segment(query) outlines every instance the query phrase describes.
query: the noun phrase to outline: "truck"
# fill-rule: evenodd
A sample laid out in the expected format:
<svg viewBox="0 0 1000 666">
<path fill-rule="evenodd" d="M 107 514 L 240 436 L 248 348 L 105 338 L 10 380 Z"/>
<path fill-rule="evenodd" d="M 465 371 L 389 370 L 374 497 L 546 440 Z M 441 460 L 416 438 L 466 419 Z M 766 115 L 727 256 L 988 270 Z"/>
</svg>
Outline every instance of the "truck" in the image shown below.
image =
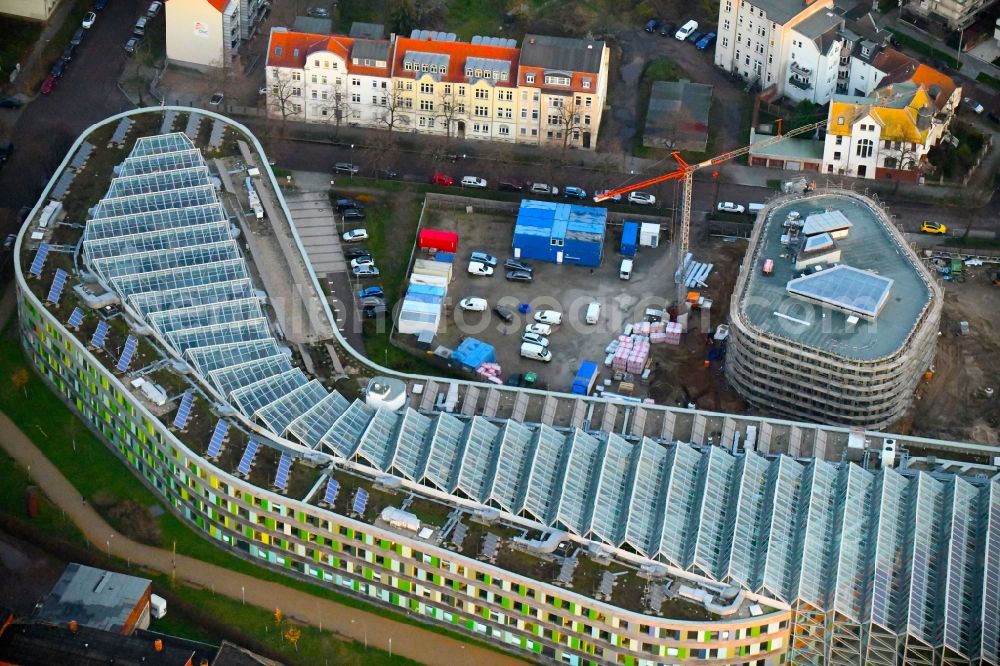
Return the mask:
<svg viewBox="0 0 1000 666">
<path fill-rule="evenodd" d="M 582 395 L 586 396 L 590 394 L 596 382 L 598 375 L 598 364 L 592 361 L 583 361 L 580 366 L 572 385 L 571 390 L 571 394 Z"/>
</svg>

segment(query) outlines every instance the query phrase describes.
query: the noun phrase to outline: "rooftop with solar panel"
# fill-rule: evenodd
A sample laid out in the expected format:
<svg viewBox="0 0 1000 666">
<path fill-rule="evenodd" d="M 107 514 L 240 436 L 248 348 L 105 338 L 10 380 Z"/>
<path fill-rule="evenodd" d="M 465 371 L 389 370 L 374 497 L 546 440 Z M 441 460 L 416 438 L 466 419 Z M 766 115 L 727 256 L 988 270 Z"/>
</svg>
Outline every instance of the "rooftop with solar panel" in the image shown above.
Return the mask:
<svg viewBox="0 0 1000 666">
<path fill-rule="evenodd" d="M 799 198 L 772 207 L 749 255 L 754 267 L 740 301 L 740 309 L 750 325 L 790 342 L 861 360 L 877 359 L 897 351 L 912 332 L 932 299 L 926 275 L 904 248 L 901 234 L 895 233 L 884 213 L 849 195 L 827 193 Z"/>
</svg>

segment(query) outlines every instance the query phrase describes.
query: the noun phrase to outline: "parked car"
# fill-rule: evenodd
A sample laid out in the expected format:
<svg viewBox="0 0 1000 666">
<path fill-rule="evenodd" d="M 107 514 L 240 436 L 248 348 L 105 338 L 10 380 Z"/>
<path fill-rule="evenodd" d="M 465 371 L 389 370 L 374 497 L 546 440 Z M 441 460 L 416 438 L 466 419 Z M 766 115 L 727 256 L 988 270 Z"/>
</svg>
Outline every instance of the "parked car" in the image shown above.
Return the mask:
<svg viewBox="0 0 1000 666">
<path fill-rule="evenodd" d="M 487 253 L 480 251 L 473 251 L 470 256 L 470 260 L 473 261 L 482 263 L 492 267 L 496 266 L 498 261 L 496 257 Z"/>
<path fill-rule="evenodd" d="M 14 148 L 13 143 L 8 140 L 4 139 L 0 139 L 0 164 L 4 163 L 12 152 Z"/>
<path fill-rule="evenodd" d="M 559 191 L 558 188 L 544 183 L 531 183 L 529 188 L 531 193 L 536 194 L 557 195 Z"/>
<path fill-rule="evenodd" d="M 992 122 L 996 124 L 1000 125 L 1000 115 L 992 111 L 987 113 L 988 119 Z M 0 101 L 0 105 L 2 105 L 2 101 Z"/>
<path fill-rule="evenodd" d="M 704 36 L 703 32 L 695 30 L 695 31 L 688 35 L 688 37 L 684 40 L 689 43 L 695 44 Z"/>
<path fill-rule="evenodd" d="M 12 249 L 16 242 L 16 234 L 9 234 L 5 237 L 3 245 L 3 249 L 8 250 Z"/>
<path fill-rule="evenodd" d="M 158 0 L 151 2 L 147 9 L 146 15 L 150 18 L 153 18 L 157 16 L 161 10 L 163 6 L 162 2 Z"/>
<path fill-rule="evenodd" d="M 605 197 L 601 200 L 608 200 L 616 202 L 620 202 L 622 198 L 620 194 L 615 194 L 607 197 L 608 190 L 603 190 L 595 195 L 596 198 L 600 198 Z"/>
<path fill-rule="evenodd" d="M 344 220 L 362 220 L 366 218 L 364 211 L 356 208 L 348 208 L 341 211 L 341 214 Z"/>
<path fill-rule="evenodd" d="M 352 175 L 356 175 L 360 172 L 360 168 L 358 165 L 348 162 L 337 162 L 334 166 L 334 172 L 347 173 Z"/>
<path fill-rule="evenodd" d="M 674 34 L 675 38 L 680 41 L 686 40 L 688 36 L 698 28 L 698 24 L 697 21 L 689 20 Z"/>
<path fill-rule="evenodd" d="M 347 198 L 336 199 L 336 206 L 339 212 L 348 209 L 353 209 L 364 210 L 364 204 L 354 199 Z"/>
<path fill-rule="evenodd" d="M 367 248 L 361 247 L 353 247 L 347 248 L 344 252 L 345 258 L 352 259 L 361 257 L 366 256 L 371 256 L 370 252 Z"/>
<path fill-rule="evenodd" d="M 57 78 L 51 75 L 49 75 L 43 82 L 40 87 L 40 94 L 47 94 L 51 93 L 54 88 Z"/>
<path fill-rule="evenodd" d="M 140 16 L 133 27 L 133 34 L 137 36 L 144 36 L 147 25 L 149 19 L 145 16 Z"/>
<path fill-rule="evenodd" d="M 726 201 L 717 203 L 717 211 L 719 212 L 741 214 L 745 213 L 745 206 L 737 204 L 733 202 Z"/>
<path fill-rule="evenodd" d="M 526 342 L 538 345 L 544 347 L 549 347 L 549 340 L 544 336 L 530 332 L 526 332 L 522 334 L 522 342 Z"/>
<path fill-rule="evenodd" d="M 712 46 L 715 41 L 717 36 L 715 32 L 709 32 L 702 36 L 696 43 L 696 48 L 700 50 L 705 50 Z"/>
<path fill-rule="evenodd" d="M 388 312 L 388 309 L 385 304 L 372 304 L 363 306 L 363 314 L 366 319 L 375 319 L 386 316 Z"/>
<path fill-rule="evenodd" d="M 551 325 L 537 322 L 531 322 L 526 325 L 525 330 L 526 333 L 532 333 L 544 336 L 547 336 L 551 334 L 552 329 Z"/>
<path fill-rule="evenodd" d="M 533 266 L 516 259 L 509 258 L 504 262 L 504 267 L 509 270 L 526 272 L 531 273 L 533 272 Z"/>
<path fill-rule="evenodd" d="M 359 242 L 364 240 L 368 240 L 369 236 L 365 229 L 354 229 L 344 233 L 342 236 L 343 242 Z"/>
<path fill-rule="evenodd" d="M 498 186 L 501 191 L 511 191 L 515 192 L 524 190 L 524 182 L 515 179 L 505 178 L 500 180 Z"/>
<path fill-rule="evenodd" d="M 442 186 L 452 186 L 454 183 L 454 179 L 446 174 L 440 173 L 436 173 L 432 175 L 430 180 L 431 184 Z"/>
<path fill-rule="evenodd" d="M 492 276 L 494 272 L 494 268 L 478 261 L 470 261 L 468 268 L 468 273 L 477 276 Z"/>
<path fill-rule="evenodd" d="M 72 60 L 75 54 L 75 47 L 70 43 L 64 50 L 61 56 L 61 60 L 68 63 Z"/>
<path fill-rule="evenodd" d="M 86 13 L 82 21 L 82 27 L 85 29 L 89 29 L 93 26 L 96 21 L 96 14 L 92 11 Z"/>
<path fill-rule="evenodd" d="M 358 257 L 351 260 L 350 263 L 351 268 L 357 268 L 358 266 L 369 265 L 374 265 L 374 259 L 370 256 L 361 256 L 363 257 Z"/>
<path fill-rule="evenodd" d="M 95 0 L 93 7 L 95 11 L 101 11 L 107 7 L 109 0 Z"/>
<path fill-rule="evenodd" d="M 497 305 L 492 308 L 493 313 L 497 315 L 501 320 L 507 323 L 511 323 L 514 318 L 514 313 L 510 309 L 499 305 Z"/>
<path fill-rule="evenodd" d="M 136 51 L 139 45 L 140 41 L 139 37 L 131 36 L 126 42 L 124 46 L 125 53 L 129 55 L 133 55 Z"/>
<path fill-rule="evenodd" d="M 466 297 L 459 302 L 459 307 L 465 311 L 482 312 L 486 311 L 488 304 L 486 299 L 482 298 Z"/>
<path fill-rule="evenodd" d="M 627 202 L 639 205 L 655 205 L 656 201 L 655 196 L 641 191 L 634 191 L 629 193 Z"/>
<path fill-rule="evenodd" d="M 369 297 L 367 298 L 361 299 L 361 303 L 362 307 L 377 306 L 386 306 L 386 302 L 383 298 L 375 297 Z"/>
<path fill-rule="evenodd" d="M 585 199 L 587 195 L 586 191 L 581 188 L 573 186 L 568 186 L 564 188 L 563 193 L 564 197 L 570 197 L 580 199 Z"/>
<path fill-rule="evenodd" d="M 562 318 L 562 313 L 554 310 L 542 310 L 535 312 L 533 318 L 535 322 L 553 325 L 557 325 L 561 324 Z"/>
<path fill-rule="evenodd" d="M 367 278 L 378 277 L 380 273 L 379 269 L 373 265 L 368 264 L 366 265 L 359 266 L 352 268 L 352 273 L 355 277 L 362 278 Z"/>
<path fill-rule="evenodd" d="M 942 235 L 947 233 L 947 229 L 946 225 L 940 223 L 924 220 L 919 231 L 930 234 Z"/>
<path fill-rule="evenodd" d="M 0 108 L 16 109 L 20 108 L 24 105 L 23 101 L 16 97 L 8 97 L 0 99 Z"/>
<path fill-rule="evenodd" d="M 531 272 L 523 271 L 507 271 L 505 276 L 508 281 L 517 282 L 533 282 L 533 275 Z"/>
<path fill-rule="evenodd" d="M 466 187 L 483 189 L 487 187 L 487 181 L 481 177 L 471 176 L 464 176 L 461 181 L 461 187 Z"/>
<path fill-rule="evenodd" d="M 66 62 L 62 60 L 58 60 L 52 67 L 50 71 L 50 76 L 57 78 L 61 78 L 65 72 Z"/>
<path fill-rule="evenodd" d="M 307 11 L 308 16 L 316 18 L 330 18 L 330 13 L 328 9 L 320 7 L 314 7 Z"/>
<path fill-rule="evenodd" d="M 361 299 L 365 299 L 375 297 L 384 298 L 384 289 L 380 286 L 377 285 L 373 286 L 367 287 L 358 291 L 358 297 Z"/>
<path fill-rule="evenodd" d="M 389 168 L 377 168 L 373 171 L 376 178 L 392 179 L 396 179 L 399 177 L 399 173 L 395 169 Z"/>
<path fill-rule="evenodd" d="M 672 36 L 676 31 L 678 26 L 674 22 L 670 21 L 666 21 L 660 26 L 659 33 L 663 37 Z"/>
<path fill-rule="evenodd" d="M 655 18 L 650 18 L 647 22 L 644 29 L 647 33 L 652 33 L 656 31 L 659 27 L 660 23 L 659 19 Z"/>
<path fill-rule="evenodd" d="M 79 46 L 82 42 L 86 34 L 86 30 L 82 27 L 76 30 L 70 40 L 70 44 L 75 47 Z"/>
<path fill-rule="evenodd" d="M 984 108 L 980 103 L 973 99 L 969 97 L 964 97 L 963 101 L 971 110 L 978 114 L 983 114 Z"/>
</svg>

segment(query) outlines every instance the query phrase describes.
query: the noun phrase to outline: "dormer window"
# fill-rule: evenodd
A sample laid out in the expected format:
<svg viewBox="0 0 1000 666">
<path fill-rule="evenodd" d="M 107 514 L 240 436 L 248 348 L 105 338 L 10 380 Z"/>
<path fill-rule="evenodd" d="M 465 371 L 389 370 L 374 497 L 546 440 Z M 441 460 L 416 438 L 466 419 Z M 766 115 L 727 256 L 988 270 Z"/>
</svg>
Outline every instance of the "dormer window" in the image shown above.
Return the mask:
<svg viewBox="0 0 1000 666">
<path fill-rule="evenodd" d="M 526 83 L 531 84 L 535 83 L 535 74 L 533 73 L 527 73 L 526 76 Z"/>
<path fill-rule="evenodd" d="M 274 52 L 276 56 L 281 56 L 283 51 L 282 47 L 278 46 L 276 46 Z"/>
<path fill-rule="evenodd" d="M 297 58 L 299 56 L 300 50 L 297 48 L 296 47 L 293 51 L 293 56 Z"/>
</svg>

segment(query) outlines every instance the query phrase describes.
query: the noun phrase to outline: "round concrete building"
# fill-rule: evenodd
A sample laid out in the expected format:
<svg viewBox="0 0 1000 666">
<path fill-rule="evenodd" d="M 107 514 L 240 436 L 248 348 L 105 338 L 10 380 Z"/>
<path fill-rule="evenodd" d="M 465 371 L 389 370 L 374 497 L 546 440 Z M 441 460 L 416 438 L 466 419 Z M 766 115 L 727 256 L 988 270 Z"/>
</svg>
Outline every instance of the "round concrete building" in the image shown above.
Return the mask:
<svg viewBox="0 0 1000 666">
<path fill-rule="evenodd" d="M 870 198 L 846 190 L 826 190 L 774 199 L 761 213 L 736 284 L 730 308 L 731 339 L 725 364 L 728 379 L 750 404 L 789 416 L 840 425 L 884 428 L 901 416 L 909 405 L 915 387 L 933 361 L 943 299 L 942 290 L 879 205 Z"/>
</svg>

